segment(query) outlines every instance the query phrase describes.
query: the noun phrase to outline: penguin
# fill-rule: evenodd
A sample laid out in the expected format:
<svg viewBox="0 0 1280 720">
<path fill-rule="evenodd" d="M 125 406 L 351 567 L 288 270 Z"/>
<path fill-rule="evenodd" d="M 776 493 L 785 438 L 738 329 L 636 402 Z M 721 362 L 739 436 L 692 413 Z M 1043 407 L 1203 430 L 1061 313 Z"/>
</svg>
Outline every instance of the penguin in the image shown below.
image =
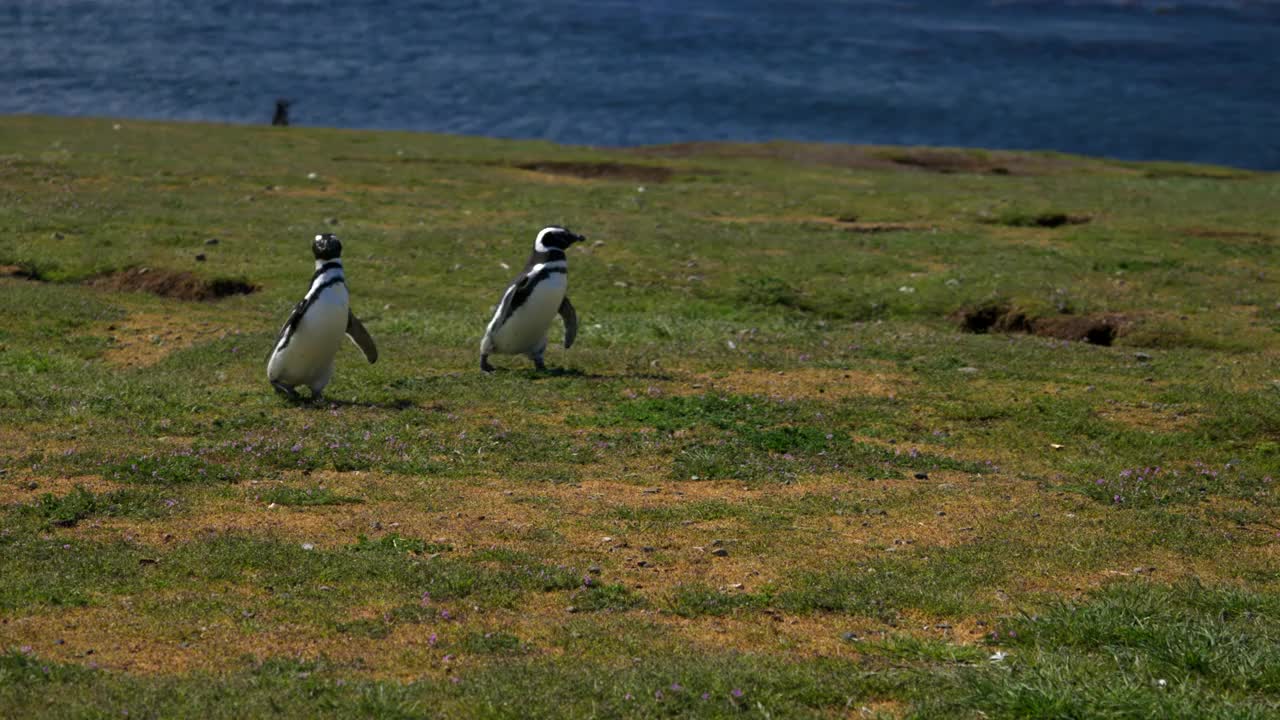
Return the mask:
<svg viewBox="0 0 1280 720">
<path fill-rule="evenodd" d="M 537 235 L 533 250 L 522 273 L 509 285 L 497 306 L 484 334 L 480 349 L 480 369 L 486 373 L 494 370 L 487 360 L 490 354 L 525 354 L 533 361 L 537 370 L 546 370 L 543 357 L 547 342 L 547 331 L 557 313 L 564 321 L 564 348 L 570 348 L 576 336 L 578 323 L 576 312 L 567 295 L 567 261 L 565 252 L 573 243 L 583 241 L 585 237 L 558 226 L 543 228 Z"/>
<path fill-rule="evenodd" d="M 272 126 L 287 126 L 290 124 L 289 117 L 289 109 L 293 102 L 292 100 L 280 98 L 275 101 L 275 109 L 272 120 Z"/>
<path fill-rule="evenodd" d="M 312 247 L 316 267 L 308 293 L 295 307 L 280 331 L 268 361 L 267 373 L 269 381 L 277 391 L 295 400 L 300 397 L 294 388 L 300 384 L 310 387 L 313 401 L 319 401 L 335 370 L 335 359 L 344 334 L 352 339 L 371 364 L 377 361 L 378 353 L 375 343 L 359 319 L 351 312 L 341 258 L 342 242 L 333 234 L 316 235 Z"/>
</svg>

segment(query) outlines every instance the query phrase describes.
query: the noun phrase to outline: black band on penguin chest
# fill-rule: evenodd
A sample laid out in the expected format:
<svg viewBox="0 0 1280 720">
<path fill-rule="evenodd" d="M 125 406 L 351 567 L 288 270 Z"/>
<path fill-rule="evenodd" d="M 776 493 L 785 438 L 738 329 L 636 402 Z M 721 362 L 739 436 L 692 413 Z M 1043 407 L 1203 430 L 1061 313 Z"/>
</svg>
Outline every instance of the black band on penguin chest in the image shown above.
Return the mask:
<svg viewBox="0 0 1280 720">
<path fill-rule="evenodd" d="M 314 273 L 312 277 L 312 282 L 329 270 L 338 269 L 342 269 L 343 265 L 339 262 L 327 262 L 320 266 Z"/>
<path fill-rule="evenodd" d="M 521 307 L 528 299 L 537 285 L 553 274 L 567 274 L 567 269 L 562 267 L 554 267 L 550 268 L 544 267 L 532 276 L 528 276 L 527 280 L 518 283 L 511 301 L 508 317 Z"/>
<path fill-rule="evenodd" d="M 311 305 L 317 300 L 324 290 L 334 285 L 345 283 L 345 278 L 340 274 L 321 283 L 298 304 L 282 330 L 283 342 L 277 347 L 277 352 L 287 348 L 301 320 Z M 341 267 L 341 264 L 325 264 L 317 273 L 315 277 L 319 276 L 325 268 Z"/>
</svg>

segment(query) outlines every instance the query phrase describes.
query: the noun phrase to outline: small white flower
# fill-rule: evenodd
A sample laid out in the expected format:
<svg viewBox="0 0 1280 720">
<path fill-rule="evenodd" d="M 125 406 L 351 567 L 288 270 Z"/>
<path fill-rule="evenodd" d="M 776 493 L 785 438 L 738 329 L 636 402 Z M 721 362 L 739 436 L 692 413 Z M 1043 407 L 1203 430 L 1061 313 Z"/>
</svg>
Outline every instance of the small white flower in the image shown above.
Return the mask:
<svg viewBox="0 0 1280 720">
<path fill-rule="evenodd" d="M 908 286 L 900 286 L 898 290 L 901 293 L 913 293 L 916 291 L 914 287 Z"/>
<path fill-rule="evenodd" d="M 314 549 L 314 545 L 311 543 L 304 543 L 301 545 L 302 549 L 307 550 L 309 551 Z"/>
<path fill-rule="evenodd" d="M 1003 661 L 1008 655 L 1008 654 L 1002 651 L 997 651 L 989 657 L 989 660 L 994 663 L 998 663 Z"/>
<path fill-rule="evenodd" d="M 1165 679 L 1161 678 L 1156 681 L 1157 686 L 1163 688 L 1167 686 L 1167 682 Z"/>
</svg>

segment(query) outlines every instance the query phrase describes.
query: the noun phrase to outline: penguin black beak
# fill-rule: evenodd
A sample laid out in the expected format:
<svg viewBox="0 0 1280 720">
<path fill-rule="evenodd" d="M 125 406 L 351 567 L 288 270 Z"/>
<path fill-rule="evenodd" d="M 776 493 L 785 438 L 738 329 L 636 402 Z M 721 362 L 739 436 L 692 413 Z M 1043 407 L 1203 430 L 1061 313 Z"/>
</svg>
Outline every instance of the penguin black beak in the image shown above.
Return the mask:
<svg viewBox="0 0 1280 720">
<path fill-rule="evenodd" d="M 587 240 L 586 236 L 574 233 L 576 234 L 572 234 L 572 239 L 570 245 L 574 242 L 583 242 Z"/>
</svg>

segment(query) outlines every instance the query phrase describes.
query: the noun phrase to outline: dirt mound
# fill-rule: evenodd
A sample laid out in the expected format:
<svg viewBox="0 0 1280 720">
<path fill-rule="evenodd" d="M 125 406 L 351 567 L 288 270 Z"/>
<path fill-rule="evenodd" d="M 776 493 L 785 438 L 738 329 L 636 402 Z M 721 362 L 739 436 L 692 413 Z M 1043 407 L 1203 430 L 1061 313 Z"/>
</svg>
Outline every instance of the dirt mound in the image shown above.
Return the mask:
<svg viewBox="0 0 1280 720">
<path fill-rule="evenodd" d="M 94 287 L 116 291 L 146 292 L 162 297 L 191 301 L 214 301 L 228 296 L 254 293 L 259 287 L 243 280 L 226 278 L 207 280 L 185 271 L 175 271 L 141 267 L 127 269 L 93 278 L 86 283 Z"/>
<path fill-rule="evenodd" d="M 896 164 L 926 171 L 944 174 L 962 173 L 981 174 L 1010 175 L 1014 172 L 998 159 L 993 160 L 987 153 L 975 153 L 952 150 L 917 148 L 906 148 L 885 154 L 886 159 Z"/>
<path fill-rule="evenodd" d="M 1063 315 L 1040 317 L 1032 317 L 1021 311 L 1002 305 L 986 305 L 960 312 L 956 315 L 963 331 L 980 334 L 989 332 L 1012 333 L 1022 333 L 1073 341 L 1084 341 L 1095 345 L 1110 346 L 1121 333 L 1125 324 L 1125 317 L 1116 314 L 1093 315 Z"/>
<path fill-rule="evenodd" d="M 38 282 L 45 282 L 49 281 L 47 268 L 28 261 L 24 261 L 14 265 L 0 265 L 0 277 L 10 277 L 28 280 Z"/>
<path fill-rule="evenodd" d="M 675 170 L 666 167 L 613 162 L 588 162 L 543 161 L 519 164 L 514 167 L 521 169 L 546 174 L 568 176 L 586 179 L 611 179 L 659 183 L 668 181 L 676 174 Z"/>
<path fill-rule="evenodd" d="M 1055 211 L 1032 213 L 1010 211 L 984 221 L 989 223 L 1013 227 L 1057 228 L 1067 225 L 1078 225 L 1090 223 L 1093 217 L 1087 215 L 1078 215 Z"/>
<path fill-rule="evenodd" d="M 899 232 L 922 231 L 930 228 L 926 225 L 894 222 L 864 222 L 853 219 L 847 219 L 852 216 L 846 216 L 836 219 L 836 225 L 839 229 L 849 232 L 864 234 L 873 234 Z"/>
</svg>

